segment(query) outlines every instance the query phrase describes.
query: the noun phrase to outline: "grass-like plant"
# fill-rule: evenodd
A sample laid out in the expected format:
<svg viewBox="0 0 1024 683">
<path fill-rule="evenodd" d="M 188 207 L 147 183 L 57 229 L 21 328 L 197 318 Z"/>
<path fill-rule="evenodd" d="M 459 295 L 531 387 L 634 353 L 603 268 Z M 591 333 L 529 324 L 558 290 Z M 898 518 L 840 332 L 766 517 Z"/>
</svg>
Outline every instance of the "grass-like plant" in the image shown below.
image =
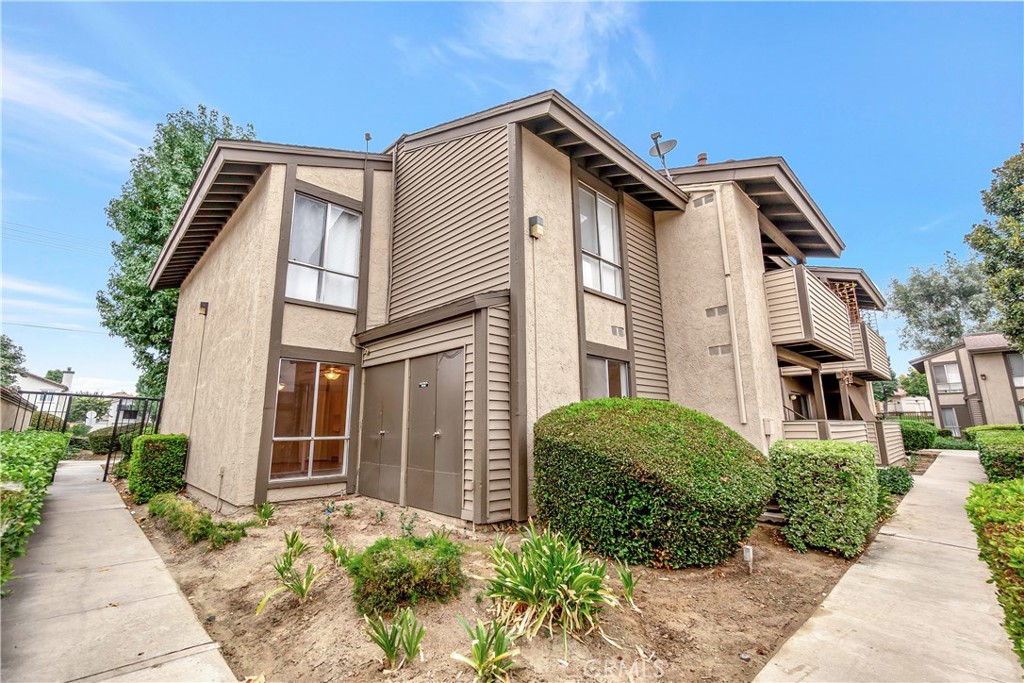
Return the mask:
<svg viewBox="0 0 1024 683">
<path fill-rule="evenodd" d="M 378 508 L 375 512 L 374 517 L 374 523 L 379 524 L 383 522 L 386 517 L 387 513 L 386 509 L 382 508 Z"/>
<path fill-rule="evenodd" d="M 606 567 L 604 562 L 586 557 L 579 543 L 569 541 L 559 533 L 549 530 L 538 533 L 532 522 L 523 536 L 519 551 L 511 551 L 503 538 L 490 551 L 497 575 L 489 580 L 487 594 L 495 601 L 496 621 L 509 627 L 512 633 L 532 638 L 543 628 L 553 637 L 557 627 L 562 630 L 564 649 L 567 654 L 567 635 L 578 638 L 597 629 L 607 641 L 614 644 L 600 629 L 600 616 L 605 608 L 619 606 L 617 598 L 604 586 Z"/>
<path fill-rule="evenodd" d="M 623 596 L 627 603 L 637 612 L 641 612 L 634 602 L 634 595 L 636 586 L 639 582 L 639 578 L 634 574 L 630 567 L 623 562 L 619 562 L 614 568 L 623 588 Z"/>
<path fill-rule="evenodd" d="M 350 503 L 346 503 L 343 507 L 343 517 L 350 518 L 353 514 L 354 510 L 354 506 Z"/>
<path fill-rule="evenodd" d="M 309 547 L 301 538 L 300 531 L 284 532 L 284 536 L 286 547 L 286 551 L 292 555 L 293 559 L 297 558 L 307 551 Z"/>
<path fill-rule="evenodd" d="M 280 569 L 275 561 L 275 569 L 279 575 L 280 585 L 269 592 L 262 600 L 257 607 L 256 614 L 259 615 L 271 598 L 278 593 L 289 591 L 298 597 L 300 603 L 304 603 L 309 597 L 314 584 L 325 572 L 317 572 L 317 567 L 311 563 L 307 564 L 305 572 L 302 573 L 290 566 L 286 569 Z"/>
<path fill-rule="evenodd" d="M 472 626 L 464 620 L 460 619 L 472 641 L 469 656 L 456 652 L 452 653 L 452 658 L 471 667 L 475 673 L 475 680 L 482 683 L 508 682 L 510 673 L 514 665 L 513 658 L 520 653 L 515 646 L 514 638 L 503 624 L 493 622 L 485 623 L 479 620 Z"/>
<path fill-rule="evenodd" d="M 407 660 L 411 662 L 419 655 L 421 642 L 425 634 L 425 628 L 417 619 L 411 608 L 407 607 L 401 614 L 401 627 L 400 640 L 403 651 Z"/>
<path fill-rule="evenodd" d="M 397 615 L 388 626 L 380 615 L 372 619 L 368 616 L 364 616 L 367 625 L 366 633 L 371 640 L 382 650 L 385 669 L 390 669 L 397 664 L 401 648 L 401 635 L 402 625 L 401 620 Z"/>
<path fill-rule="evenodd" d="M 346 566 L 354 552 L 347 546 L 337 541 L 332 535 L 328 534 L 327 539 L 323 548 L 324 552 L 330 556 L 336 566 L 341 567 Z"/>
<path fill-rule="evenodd" d="M 405 513 L 400 514 L 400 523 L 401 535 L 406 538 L 410 538 L 414 535 L 415 525 L 418 519 L 418 513 L 413 513 L 410 517 L 406 517 Z"/>
<path fill-rule="evenodd" d="M 271 523 L 277 508 L 268 501 L 256 507 L 255 512 L 259 525 L 266 528 Z"/>
</svg>

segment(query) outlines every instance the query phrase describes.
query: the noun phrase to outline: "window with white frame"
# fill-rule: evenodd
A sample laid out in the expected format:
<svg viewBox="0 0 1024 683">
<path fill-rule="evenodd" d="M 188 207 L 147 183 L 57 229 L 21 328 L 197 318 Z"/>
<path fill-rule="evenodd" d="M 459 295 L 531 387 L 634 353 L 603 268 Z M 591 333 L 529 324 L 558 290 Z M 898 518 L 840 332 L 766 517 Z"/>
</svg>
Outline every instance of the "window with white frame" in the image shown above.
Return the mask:
<svg viewBox="0 0 1024 683">
<path fill-rule="evenodd" d="M 942 427 L 951 431 L 953 435 L 959 437 L 960 435 L 960 430 L 955 409 L 951 407 L 944 407 L 940 409 L 940 418 Z"/>
<path fill-rule="evenodd" d="M 1020 353 L 1011 353 L 1007 355 L 1010 368 L 1012 380 L 1014 388 L 1024 388 L 1024 356 Z"/>
<path fill-rule="evenodd" d="M 353 310 L 357 304 L 361 225 L 361 215 L 348 209 L 300 194 L 295 194 L 286 285 L 286 297 L 327 304 Z"/>
<path fill-rule="evenodd" d="M 937 392 L 940 393 L 958 393 L 963 391 L 963 386 L 959 370 L 959 366 L 955 363 L 945 363 L 933 365 L 933 374 Z"/>
<path fill-rule="evenodd" d="M 583 280 L 585 287 L 618 298 L 623 298 L 623 283 L 622 266 L 617 209 L 615 202 L 581 183 L 578 189 L 579 217 L 582 241 Z"/>
<path fill-rule="evenodd" d="M 627 362 L 588 355 L 586 363 L 585 390 L 585 399 L 629 396 L 629 370 Z"/>
<path fill-rule="evenodd" d="M 281 359 L 279 368 L 270 480 L 319 477 L 344 474 L 347 470 L 350 436 L 350 400 L 352 387 L 353 367 L 348 365 L 305 360 Z"/>
</svg>

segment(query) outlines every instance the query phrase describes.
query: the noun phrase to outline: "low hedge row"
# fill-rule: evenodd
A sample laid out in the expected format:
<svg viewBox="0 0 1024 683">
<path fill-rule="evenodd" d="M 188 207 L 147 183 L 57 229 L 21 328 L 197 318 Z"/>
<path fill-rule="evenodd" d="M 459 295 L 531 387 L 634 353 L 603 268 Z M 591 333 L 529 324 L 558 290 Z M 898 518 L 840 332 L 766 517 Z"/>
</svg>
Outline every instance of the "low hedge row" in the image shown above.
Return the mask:
<svg viewBox="0 0 1024 683">
<path fill-rule="evenodd" d="M 991 432 L 1019 432 L 1024 430 L 1024 424 L 992 424 L 988 425 L 982 425 L 965 428 L 963 432 L 964 437 L 971 442 L 976 442 L 978 435 Z"/>
<path fill-rule="evenodd" d="M 1020 661 L 1024 666 L 1024 479 L 1016 479 L 1005 482 L 973 485 L 965 506 L 969 518 L 977 535 L 980 556 L 988 565 L 996 587 L 999 601 L 1004 611 L 1004 625 Z"/>
<path fill-rule="evenodd" d="M 777 485 L 776 498 L 787 522 L 780 532 L 794 549 L 803 552 L 810 548 L 818 548 L 834 552 L 844 557 L 856 555 L 861 549 L 878 516 L 879 487 L 872 445 L 837 441 L 777 441 L 770 449 L 769 457 Z"/>
<path fill-rule="evenodd" d="M 145 503 L 159 493 L 176 492 L 184 486 L 184 471 L 188 445 L 188 437 L 182 434 L 154 434 L 138 436 L 133 443 L 133 454 L 129 464 L 128 487 L 138 503 Z"/>
<path fill-rule="evenodd" d="M 938 429 L 933 425 L 929 423 L 920 422 L 909 420 L 900 420 L 899 422 L 904 445 L 906 452 L 914 452 L 932 448 L 938 435 Z"/>
<path fill-rule="evenodd" d="M 879 487 L 892 494 L 897 495 L 906 495 L 912 488 L 914 484 L 913 478 L 909 470 L 903 467 L 886 467 L 877 469 L 877 475 Z"/>
<path fill-rule="evenodd" d="M 551 411 L 537 422 L 534 429 L 535 497 L 539 516 L 553 528 L 579 541 L 585 548 L 629 563 L 671 568 L 717 565 L 736 552 L 737 545 L 748 537 L 774 488 L 770 466 L 760 452 L 725 424 L 707 415 L 669 402 L 635 398 L 606 398 L 576 403 Z"/>
<path fill-rule="evenodd" d="M 979 452 L 979 458 L 990 482 L 997 482 L 1024 477 L 1024 431 L 982 431 L 977 434 L 975 443 Z"/>
<path fill-rule="evenodd" d="M 257 524 L 255 520 L 243 522 L 214 522 L 210 514 L 201 510 L 192 502 L 178 497 L 174 492 L 156 494 L 150 502 L 148 508 L 149 514 L 155 517 L 165 518 L 172 527 L 180 531 L 190 543 L 195 543 L 204 539 L 208 541 L 208 548 L 219 549 L 229 542 L 236 542 L 246 535 L 246 529 Z"/>
<path fill-rule="evenodd" d="M 35 527 L 41 521 L 41 511 L 47 487 L 51 482 L 58 462 L 64 455 L 68 445 L 69 437 L 61 432 L 29 431 L 21 432 L 5 431 L 0 433 L 0 519 L 2 534 L 0 541 L 0 587 L 11 577 L 11 561 L 24 554 L 30 537 Z"/>
<path fill-rule="evenodd" d="M 420 599 L 444 601 L 458 595 L 467 580 L 461 569 L 462 546 L 441 534 L 425 537 L 381 538 L 363 552 L 355 554 L 345 565 L 353 580 L 353 596 L 361 613 L 368 614 L 391 613 L 399 606 L 414 604 Z"/>
<path fill-rule="evenodd" d="M 952 437 L 947 437 L 939 436 L 934 443 L 933 448 L 941 450 L 975 450 L 977 446 L 966 440 Z"/>
</svg>

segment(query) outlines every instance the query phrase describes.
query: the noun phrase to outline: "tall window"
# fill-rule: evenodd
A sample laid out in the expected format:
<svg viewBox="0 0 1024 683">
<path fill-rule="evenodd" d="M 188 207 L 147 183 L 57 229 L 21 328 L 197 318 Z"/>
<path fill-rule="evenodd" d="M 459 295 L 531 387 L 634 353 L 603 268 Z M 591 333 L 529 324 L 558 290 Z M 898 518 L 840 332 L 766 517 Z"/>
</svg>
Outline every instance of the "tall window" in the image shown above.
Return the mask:
<svg viewBox="0 0 1024 683">
<path fill-rule="evenodd" d="M 347 469 L 350 423 L 350 398 L 352 378 L 352 366 L 299 360 L 283 359 L 280 362 L 270 479 L 303 478 L 344 474 Z"/>
<path fill-rule="evenodd" d="M 621 254 L 616 204 L 601 194 L 581 184 L 578 190 L 582 243 L 583 277 L 585 287 L 619 298 L 623 297 L 623 284 Z"/>
<path fill-rule="evenodd" d="M 1020 353 L 1010 353 L 1008 356 L 1008 362 L 1010 367 L 1013 385 L 1015 388 L 1024 388 L 1024 356 Z"/>
<path fill-rule="evenodd" d="M 933 373 L 937 392 L 942 393 L 958 393 L 963 391 L 963 387 L 958 365 L 954 363 L 947 363 L 933 365 Z"/>
<path fill-rule="evenodd" d="M 361 222 L 361 215 L 347 209 L 299 194 L 295 195 L 286 286 L 287 297 L 353 309 L 357 306 Z"/>
<path fill-rule="evenodd" d="M 960 435 L 960 428 L 958 423 L 955 409 L 948 407 L 940 408 L 941 426 L 951 431 L 953 435 L 959 437 Z"/>
<path fill-rule="evenodd" d="M 585 398 L 629 397 L 629 389 L 628 362 L 592 356 L 588 356 L 586 362 L 586 377 Z"/>
</svg>

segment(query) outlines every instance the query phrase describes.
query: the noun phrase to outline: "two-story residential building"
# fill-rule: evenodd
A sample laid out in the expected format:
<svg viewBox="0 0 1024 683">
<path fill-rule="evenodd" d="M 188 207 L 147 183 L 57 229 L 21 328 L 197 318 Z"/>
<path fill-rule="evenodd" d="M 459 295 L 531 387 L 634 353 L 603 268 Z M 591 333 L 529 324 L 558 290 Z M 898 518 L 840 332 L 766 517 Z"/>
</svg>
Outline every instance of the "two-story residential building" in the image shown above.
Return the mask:
<svg viewBox="0 0 1024 683">
<path fill-rule="evenodd" d="M 857 274 L 814 273 L 807 257 L 839 257 L 843 243 L 781 157 L 675 169 L 671 180 L 643 161 L 559 93 L 548 91 L 403 137 L 380 154 L 221 140 L 214 145 L 150 277 L 151 287 L 181 289 L 163 418 L 163 430 L 188 433 L 191 445 L 186 477 L 192 495 L 230 510 L 259 503 L 353 492 L 482 524 L 528 516 L 533 422 L 554 407 L 597 396 L 641 396 L 678 402 L 722 418 L 762 450 L 782 437 L 870 439 L 865 420 L 843 397 L 829 412 L 829 363 L 850 363 L 875 350 L 870 339 L 855 348 L 850 308 L 830 287 L 830 277 L 869 284 Z M 806 369 L 812 432 L 789 434 L 782 366 Z M 862 427 L 848 434 L 831 425 L 858 417 Z M 869 378 L 878 357 L 860 363 Z"/>
<path fill-rule="evenodd" d="M 1002 334 L 993 332 L 964 335 L 959 344 L 913 360 L 910 365 L 916 370 L 926 374 L 932 399 L 932 412 L 936 426 L 950 430 L 959 436 L 963 428 L 978 425 L 1024 423 L 1024 358 L 1020 352 L 1011 348 Z"/>
</svg>

